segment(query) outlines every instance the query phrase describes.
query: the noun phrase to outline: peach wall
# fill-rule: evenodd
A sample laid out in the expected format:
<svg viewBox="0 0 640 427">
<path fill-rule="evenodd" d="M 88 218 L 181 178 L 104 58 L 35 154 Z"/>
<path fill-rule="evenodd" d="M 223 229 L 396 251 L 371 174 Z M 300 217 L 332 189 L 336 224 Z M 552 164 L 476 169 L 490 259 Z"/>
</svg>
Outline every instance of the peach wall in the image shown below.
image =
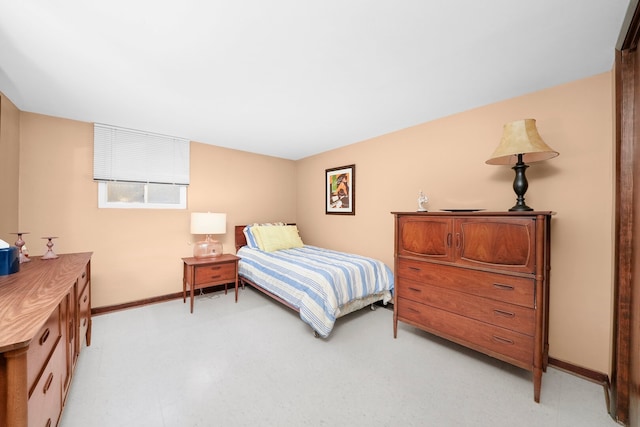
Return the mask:
<svg viewBox="0 0 640 427">
<path fill-rule="evenodd" d="M 251 221 L 295 220 L 295 186 L 286 186 L 288 191 L 282 191 L 283 183 L 295 182 L 295 164 L 290 161 L 191 142 L 191 184 L 188 191 L 188 210 L 97 209 L 97 184 L 93 180 L 93 124 L 22 112 L 21 120 L 20 171 L 20 225 L 32 232 L 25 240 L 32 255 L 42 255 L 46 249 L 40 237 L 50 235 L 58 236 L 53 249 L 59 253 L 92 251 L 92 295 L 94 307 L 114 305 L 182 291 L 182 257 L 191 256 L 193 239 L 189 232 L 190 211 L 218 211 L 228 213 L 227 235 L 219 236 L 226 252 L 233 252 L 233 224 Z"/>
<path fill-rule="evenodd" d="M 19 217 L 18 206 L 19 194 L 18 190 L 19 176 L 19 132 L 20 112 L 10 100 L 0 93 L 0 201 L 0 239 L 12 244 L 16 241 L 16 236 L 9 233 L 19 231 Z"/>
<path fill-rule="evenodd" d="M 297 221 L 305 242 L 374 256 L 393 266 L 393 218 L 390 211 L 415 211 L 417 192 L 422 189 L 430 198 L 428 209 L 473 207 L 504 211 L 516 203 L 512 188 L 513 171 L 505 166 L 490 166 L 483 163 L 499 143 L 503 123 L 527 117 L 537 118 L 541 136 L 561 155 L 557 158 L 532 165 L 527 172 L 530 184 L 526 202 L 538 210 L 554 210 L 550 328 L 550 356 L 600 372 L 609 372 L 611 334 L 613 154 L 612 73 L 604 74 L 415 126 L 295 162 L 192 142 L 191 147 L 191 180 L 188 211 L 118 210 L 97 209 L 97 184 L 92 181 L 92 124 L 20 112 L 19 226 L 32 232 L 26 241 L 33 255 L 44 253 L 44 242 L 39 236 L 58 235 L 55 248 L 59 252 L 93 251 L 93 302 L 96 307 L 113 305 L 181 291 L 181 257 L 190 256 L 189 211 L 224 211 L 228 213 L 228 232 L 223 241 L 225 252 L 233 252 L 233 224 L 257 221 Z M 324 169 L 356 163 L 356 216 L 324 215 Z"/>
<path fill-rule="evenodd" d="M 557 212 L 552 221 L 552 258 L 550 320 L 550 356 L 571 363 L 601 372 L 610 372 L 612 266 L 613 182 L 613 112 L 611 72 L 447 117 L 300 160 L 296 163 L 298 182 L 298 223 L 306 243 L 375 256 L 393 267 L 393 211 L 415 211 L 418 190 L 423 190 L 430 198 L 427 208 L 432 211 L 447 208 L 480 208 L 504 212 L 516 203 L 512 187 L 514 173 L 508 166 L 489 166 L 484 163 L 498 145 L 504 123 L 523 118 L 536 118 L 542 138 L 561 155 L 557 158 L 531 165 L 527 172 L 529 187 L 526 197 L 527 204 L 538 210 L 549 210 Z M 356 163 L 356 216 L 324 215 L 324 169 Z"/>
</svg>

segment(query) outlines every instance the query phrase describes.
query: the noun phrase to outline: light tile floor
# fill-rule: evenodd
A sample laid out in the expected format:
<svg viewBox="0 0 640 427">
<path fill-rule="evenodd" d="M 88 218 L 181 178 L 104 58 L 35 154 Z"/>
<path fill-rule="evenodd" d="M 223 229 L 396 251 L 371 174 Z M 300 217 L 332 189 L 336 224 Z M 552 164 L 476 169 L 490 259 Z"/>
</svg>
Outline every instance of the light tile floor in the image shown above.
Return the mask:
<svg viewBox="0 0 640 427">
<path fill-rule="evenodd" d="M 248 288 L 241 291 L 239 302 L 234 304 L 233 292 L 209 294 L 197 298 L 193 314 L 189 314 L 189 305 L 177 300 L 94 317 L 92 345 L 82 351 L 61 423 L 61 427 L 142 426 L 537 426 L 597 427 L 618 426 L 607 414 L 604 387 L 550 367 L 543 377 L 540 404 L 535 403 L 530 373 L 435 337 L 404 324 L 400 324 L 397 339 L 393 338 L 392 311 L 384 308 L 362 310 L 339 320 L 329 339 L 316 339 L 308 326 L 299 319 L 298 314 Z"/>
</svg>

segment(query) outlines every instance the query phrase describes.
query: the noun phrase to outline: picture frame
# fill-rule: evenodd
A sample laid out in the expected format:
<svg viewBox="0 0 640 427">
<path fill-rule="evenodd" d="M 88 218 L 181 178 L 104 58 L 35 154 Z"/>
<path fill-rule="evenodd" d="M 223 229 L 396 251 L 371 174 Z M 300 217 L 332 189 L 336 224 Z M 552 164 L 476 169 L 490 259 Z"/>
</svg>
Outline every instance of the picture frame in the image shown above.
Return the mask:
<svg viewBox="0 0 640 427">
<path fill-rule="evenodd" d="M 355 164 L 343 166 L 327 169 L 325 171 L 325 198 L 326 214 L 347 215 L 355 215 Z"/>
</svg>

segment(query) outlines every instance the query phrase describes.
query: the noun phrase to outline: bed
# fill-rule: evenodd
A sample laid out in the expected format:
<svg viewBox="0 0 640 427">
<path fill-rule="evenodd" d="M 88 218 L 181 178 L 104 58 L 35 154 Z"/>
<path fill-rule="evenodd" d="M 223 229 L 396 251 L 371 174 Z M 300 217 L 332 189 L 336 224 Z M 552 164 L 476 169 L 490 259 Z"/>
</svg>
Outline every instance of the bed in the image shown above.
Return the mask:
<svg viewBox="0 0 640 427">
<path fill-rule="evenodd" d="M 332 330 L 336 319 L 353 312 L 380 301 L 385 304 L 391 300 L 394 282 L 393 274 L 388 266 L 378 260 L 358 255 L 345 253 L 303 244 L 295 224 L 256 225 L 239 225 L 235 226 L 235 243 L 237 255 L 241 258 L 238 269 L 239 280 L 243 287 L 249 285 L 299 313 L 301 319 L 311 327 L 316 337 L 328 337 Z M 282 233 L 286 234 L 286 239 L 281 237 Z M 272 236 L 281 236 L 279 240 Z"/>
</svg>

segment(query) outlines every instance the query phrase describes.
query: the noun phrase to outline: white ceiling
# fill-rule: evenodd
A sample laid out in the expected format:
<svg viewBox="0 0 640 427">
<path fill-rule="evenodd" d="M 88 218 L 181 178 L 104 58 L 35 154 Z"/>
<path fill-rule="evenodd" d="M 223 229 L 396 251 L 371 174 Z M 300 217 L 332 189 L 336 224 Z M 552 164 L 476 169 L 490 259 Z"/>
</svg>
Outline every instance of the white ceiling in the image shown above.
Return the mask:
<svg viewBox="0 0 640 427">
<path fill-rule="evenodd" d="M 71 0 L 0 0 L 0 90 L 22 110 L 90 122 L 97 122 L 187 138 L 195 141 L 290 159 L 298 159 L 476 107 L 611 70 L 614 62 L 614 50 L 629 0 L 252 0 L 115 0 L 103 1 Z"/>
</svg>

